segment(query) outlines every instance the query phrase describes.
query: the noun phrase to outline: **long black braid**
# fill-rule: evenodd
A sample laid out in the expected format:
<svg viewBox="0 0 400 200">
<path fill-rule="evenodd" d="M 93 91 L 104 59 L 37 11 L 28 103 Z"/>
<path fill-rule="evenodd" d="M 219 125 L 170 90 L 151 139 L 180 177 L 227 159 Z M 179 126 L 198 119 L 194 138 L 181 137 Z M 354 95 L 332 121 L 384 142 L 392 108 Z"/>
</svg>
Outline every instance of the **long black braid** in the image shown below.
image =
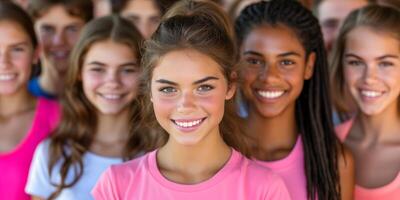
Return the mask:
<svg viewBox="0 0 400 200">
<path fill-rule="evenodd" d="M 340 146 L 335 134 L 331 116 L 331 102 L 329 94 L 328 64 L 326 53 L 324 48 L 322 35 L 318 21 L 310 11 L 294 0 L 273 0 L 269 2 L 260 2 L 249 6 L 244 9 L 236 20 L 235 27 L 239 46 L 254 27 L 265 25 L 284 25 L 292 29 L 297 35 L 306 51 L 307 57 L 310 53 L 315 52 L 316 58 L 314 69 L 314 74 L 310 80 L 306 80 L 302 92 L 296 102 L 296 118 L 297 126 L 302 138 L 303 142 L 308 199 L 332 200 L 336 200 L 341 198 L 338 164 L 338 154 Z"/>
</svg>

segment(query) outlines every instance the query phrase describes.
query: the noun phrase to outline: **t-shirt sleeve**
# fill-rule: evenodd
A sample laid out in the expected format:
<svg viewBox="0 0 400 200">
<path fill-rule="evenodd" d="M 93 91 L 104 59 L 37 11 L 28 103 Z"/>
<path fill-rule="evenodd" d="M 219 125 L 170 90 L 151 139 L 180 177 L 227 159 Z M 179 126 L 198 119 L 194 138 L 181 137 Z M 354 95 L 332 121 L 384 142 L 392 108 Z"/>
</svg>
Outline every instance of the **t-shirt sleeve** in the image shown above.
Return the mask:
<svg viewBox="0 0 400 200">
<path fill-rule="evenodd" d="M 101 176 L 97 182 L 91 193 L 95 200 L 118 200 L 118 193 L 116 189 L 115 179 L 114 178 L 112 168 L 113 167 L 109 167 Z"/>
<path fill-rule="evenodd" d="M 27 182 L 25 189 L 25 192 L 33 196 L 36 196 L 44 198 L 48 198 L 54 190 L 54 186 L 51 185 L 50 181 L 50 177 L 48 171 L 48 153 L 49 141 L 45 140 L 39 144 L 35 151 L 31 165 Z"/>
<path fill-rule="evenodd" d="M 273 184 L 271 184 L 269 189 L 265 200 L 291 200 L 291 198 L 287 188 L 283 180 L 277 176 L 274 177 L 276 177 L 274 180 Z"/>
</svg>

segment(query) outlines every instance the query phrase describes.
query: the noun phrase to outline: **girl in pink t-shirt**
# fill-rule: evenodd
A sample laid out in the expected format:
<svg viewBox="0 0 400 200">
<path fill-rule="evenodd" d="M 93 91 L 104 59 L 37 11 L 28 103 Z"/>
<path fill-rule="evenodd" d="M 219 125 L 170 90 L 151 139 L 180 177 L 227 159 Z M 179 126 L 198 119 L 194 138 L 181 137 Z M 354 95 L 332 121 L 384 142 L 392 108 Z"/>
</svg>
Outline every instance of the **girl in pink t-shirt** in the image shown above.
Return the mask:
<svg viewBox="0 0 400 200">
<path fill-rule="evenodd" d="M 367 200 L 378 199 L 391 200 L 400 199 L 400 75 L 400 12 L 392 8 L 374 5 L 352 12 L 345 21 L 340 31 L 337 46 L 334 52 L 332 86 L 335 93 L 335 105 L 339 111 L 347 112 L 351 109 L 346 103 L 350 98 L 357 106 L 357 112 L 354 117 L 338 126 L 336 130 L 339 137 L 352 152 L 355 158 L 356 176 L 355 200 Z"/>
<path fill-rule="evenodd" d="M 264 168 L 249 160 L 237 151 L 246 153 L 244 139 L 237 132 L 237 126 L 232 109 L 227 102 L 231 99 L 235 92 L 235 76 L 234 69 L 236 53 L 229 21 L 220 8 L 212 2 L 190 0 L 177 3 L 166 15 L 152 39 L 147 42 L 143 62 L 144 71 L 143 84 L 146 97 L 143 104 L 144 112 L 148 114 L 143 121 L 154 128 L 154 134 L 160 133 L 159 137 L 166 136 L 166 142 L 162 147 L 138 159 L 119 165 L 111 167 L 102 177 L 92 192 L 96 200 L 129 199 L 198 200 L 202 199 L 219 200 L 227 199 L 231 200 L 290 199 L 289 195 L 282 179 L 268 169 Z"/>
<path fill-rule="evenodd" d="M 296 1 L 288 0 L 273 0 L 268 2 L 259 2 L 246 7 L 236 19 L 235 28 L 240 50 L 241 63 L 242 69 L 239 74 L 242 83 L 237 98 L 245 122 L 246 132 L 253 140 L 252 156 L 259 160 L 261 164 L 272 169 L 283 177 L 293 199 L 304 200 L 309 199 L 334 200 L 343 199 L 348 200 L 352 199 L 353 187 L 353 167 L 350 153 L 342 150 L 340 143 L 336 138 L 331 117 L 331 105 L 329 95 L 327 63 L 322 36 L 318 21 L 309 10 Z"/>
<path fill-rule="evenodd" d="M 27 87 L 28 82 L 32 69 L 32 65 L 38 61 L 37 50 L 37 42 L 34 31 L 33 25 L 29 16 L 19 6 L 7 1 L 0 1 L 0 170 L 1 174 L 0 183 L 0 199 L 21 200 L 26 200 L 31 199 L 24 191 L 30 165 L 34 151 L 39 142 L 48 136 L 51 131 L 57 124 L 59 116 L 59 108 L 57 103 L 53 101 L 34 97 L 28 92 Z"/>
</svg>

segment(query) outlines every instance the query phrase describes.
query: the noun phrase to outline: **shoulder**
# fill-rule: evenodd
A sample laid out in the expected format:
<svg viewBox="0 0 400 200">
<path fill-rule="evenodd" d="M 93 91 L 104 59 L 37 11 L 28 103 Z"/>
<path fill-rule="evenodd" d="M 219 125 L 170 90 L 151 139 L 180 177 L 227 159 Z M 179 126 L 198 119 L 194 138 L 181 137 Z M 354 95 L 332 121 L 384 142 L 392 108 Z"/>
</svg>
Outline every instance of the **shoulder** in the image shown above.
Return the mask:
<svg viewBox="0 0 400 200">
<path fill-rule="evenodd" d="M 342 177 L 342 174 L 353 175 L 354 173 L 354 158 L 352 153 L 349 148 L 348 149 L 345 145 L 341 145 L 338 149 L 339 149 L 338 154 L 338 162 L 339 172 Z"/>
<path fill-rule="evenodd" d="M 50 129 L 53 130 L 59 122 L 61 118 L 61 107 L 58 101 L 39 97 L 38 100 L 38 111 L 37 109 L 38 114 L 37 117 L 42 118 L 44 118 L 47 122 L 49 126 Z"/>
<path fill-rule="evenodd" d="M 146 154 L 141 157 L 139 157 L 130 161 L 118 164 L 112 165 L 107 169 L 106 173 L 108 173 L 108 177 L 113 179 L 122 181 L 125 180 L 129 180 L 141 173 L 142 173 L 147 170 L 147 166 L 146 161 L 148 158 L 148 154 Z"/>
</svg>

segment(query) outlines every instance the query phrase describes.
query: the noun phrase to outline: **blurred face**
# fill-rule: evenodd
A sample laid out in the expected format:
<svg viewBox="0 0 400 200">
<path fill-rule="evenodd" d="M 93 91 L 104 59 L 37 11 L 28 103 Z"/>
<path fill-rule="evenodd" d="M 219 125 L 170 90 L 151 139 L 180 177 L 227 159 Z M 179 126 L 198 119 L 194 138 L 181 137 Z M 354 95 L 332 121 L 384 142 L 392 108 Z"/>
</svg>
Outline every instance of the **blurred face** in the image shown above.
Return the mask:
<svg viewBox="0 0 400 200">
<path fill-rule="evenodd" d="M 56 69 L 60 73 L 64 73 L 68 66 L 68 59 L 71 51 L 75 43 L 77 42 L 81 28 L 83 27 L 85 23 L 83 19 L 78 17 L 72 16 L 68 13 L 62 5 L 56 5 L 51 7 L 40 17 L 35 21 L 35 30 L 40 42 L 41 51 L 41 59 Z"/>
<path fill-rule="evenodd" d="M 214 137 L 220 137 L 219 130 L 219 124 L 223 117 L 224 111 L 225 100 L 230 99 L 234 93 L 234 87 L 228 87 L 227 81 L 221 70 L 221 66 L 208 56 L 193 50 L 180 50 L 168 53 L 162 58 L 153 71 L 153 76 L 151 82 L 151 94 L 155 115 L 159 123 L 170 135 L 171 140 L 183 145 L 194 145 L 206 141 Z"/>
<path fill-rule="evenodd" d="M 11 21 L 2 20 L 0 23 L 0 91 L 0 95 L 10 95 L 22 90 L 26 90 L 26 86 L 31 72 L 31 67 L 34 61 L 34 52 L 31 40 L 30 38 L 19 25 Z"/>
<path fill-rule="evenodd" d="M 157 28 L 160 22 L 161 17 L 161 13 L 157 6 L 153 0 L 130 0 L 122 11 L 121 15 L 132 21 L 139 30 L 145 39 L 149 39 L 153 33 Z"/>
<path fill-rule="evenodd" d="M 276 117 L 288 112 L 294 112 L 295 106 L 295 102 L 302 90 L 304 80 L 311 78 L 313 71 L 315 56 L 313 52 L 306 60 L 306 53 L 294 32 L 285 26 L 269 27 L 271 26 L 259 26 L 252 30 L 245 39 L 242 45 L 241 52 L 241 56 L 244 67 L 240 75 L 244 81 L 242 87 L 243 93 L 249 104 L 249 114 L 269 118 Z"/>
<path fill-rule="evenodd" d="M 354 10 L 363 7 L 369 3 L 365 0 L 325 0 L 318 6 L 318 15 L 322 30 L 324 39 L 325 46 L 328 52 L 330 52 L 334 44 L 339 31 L 340 27 L 347 16 L 350 12 Z"/>
<path fill-rule="evenodd" d="M 84 93 L 88 99 L 97 109 L 99 113 L 103 114 L 114 115 L 118 114 L 127 109 L 129 104 L 136 98 L 138 92 L 139 76 L 140 73 L 139 62 L 136 57 L 136 55 L 129 46 L 108 40 L 94 43 L 90 48 L 85 57 L 81 74 Z"/>
<path fill-rule="evenodd" d="M 346 84 L 350 91 L 360 110 L 367 115 L 376 115 L 390 109 L 397 109 L 397 104 L 400 93 L 400 43 L 398 39 L 386 33 L 381 32 L 377 32 L 367 27 L 358 27 L 348 33 L 343 62 Z"/>
<path fill-rule="evenodd" d="M 94 9 L 94 13 L 95 17 L 100 17 L 105 16 L 111 14 L 111 4 L 110 0 L 93 0 Z"/>
</svg>

